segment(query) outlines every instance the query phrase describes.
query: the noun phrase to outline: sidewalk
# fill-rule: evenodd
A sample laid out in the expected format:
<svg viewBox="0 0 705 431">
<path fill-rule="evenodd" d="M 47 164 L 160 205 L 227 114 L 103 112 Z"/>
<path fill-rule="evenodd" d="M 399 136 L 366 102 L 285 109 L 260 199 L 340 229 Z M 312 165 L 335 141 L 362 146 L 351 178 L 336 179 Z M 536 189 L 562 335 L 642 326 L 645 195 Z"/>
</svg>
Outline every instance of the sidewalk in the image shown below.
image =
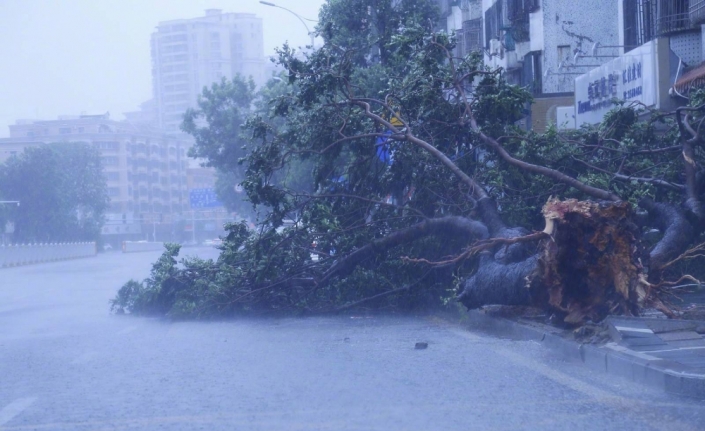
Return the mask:
<svg viewBox="0 0 705 431">
<path fill-rule="evenodd" d="M 562 329 L 524 317 L 517 317 L 505 307 L 487 307 L 482 310 L 472 310 L 460 319 L 462 324 L 475 329 L 483 329 L 498 335 L 538 341 L 559 352 L 567 359 L 580 361 L 590 368 L 654 387 L 672 393 L 705 400 L 705 320 L 671 320 L 659 318 L 634 318 L 618 316 L 608 318 L 595 333 L 583 330 L 577 332 Z M 583 343 L 577 339 L 590 340 Z"/>
</svg>

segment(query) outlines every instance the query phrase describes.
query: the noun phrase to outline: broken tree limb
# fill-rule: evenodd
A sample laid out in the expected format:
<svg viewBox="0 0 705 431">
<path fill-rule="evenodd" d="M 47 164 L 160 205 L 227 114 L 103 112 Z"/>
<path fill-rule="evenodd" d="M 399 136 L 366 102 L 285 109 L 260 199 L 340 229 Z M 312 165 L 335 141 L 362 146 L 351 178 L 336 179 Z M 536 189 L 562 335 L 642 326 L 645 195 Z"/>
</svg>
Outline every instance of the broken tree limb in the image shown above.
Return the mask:
<svg viewBox="0 0 705 431">
<path fill-rule="evenodd" d="M 343 276 L 349 274 L 361 262 L 398 245 L 409 243 L 430 235 L 436 235 L 450 237 L 464 237 L 469 241 L 476 238 L 488 238 L 488 232 L 483 223 L 458 216 L 449 216 L 447 217 L 428 219 L 404 229 L 391 233 L 386 236 L 371 242 L 342 258 L 329 269 L 318 282 L 319 287 L 335 276 Z"/>
<path fill-rule="evenodd" d="M 477 272 L 463 283 L 462 290 L 456 299 L 469 309 L 473 309 L 492 304 L 511 305 L 531 305 L 532 299 L 526 285 L 526 279 L 536 268 L 538 256 L 533 256 L 523 261 L 509 264 L 502 264 L 495 261 L 489 254 L 485 253 L 480 260 Z"/>
</svg>

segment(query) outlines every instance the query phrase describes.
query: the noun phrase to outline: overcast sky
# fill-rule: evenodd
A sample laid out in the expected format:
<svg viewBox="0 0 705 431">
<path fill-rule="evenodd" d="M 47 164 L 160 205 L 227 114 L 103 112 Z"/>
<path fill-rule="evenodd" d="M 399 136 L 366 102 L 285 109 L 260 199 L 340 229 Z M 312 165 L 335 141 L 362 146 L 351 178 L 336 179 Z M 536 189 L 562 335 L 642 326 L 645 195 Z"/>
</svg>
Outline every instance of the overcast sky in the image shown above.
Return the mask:
<svg viewBox="0 0 705 431">
<path fill-rule="evenodd" d="M 217 8 L 227 12 L 254 13 L 263 18 L 265 55 L 273 53 L 274 48 L 288 41 L 294 46 L 304 46 L 310 40 L 302 23 L 288 12 L 259 4 L 258 0 L 0 0 L 0 137 L 9 136 L 8 125 L 19 119 L 54 119 L 59 115 L 77 115 L 84 111 L 88 113 L 103 113 L 109 110 L 112 118 L 122 118 L 121 112 L 136 110 L 138 105 L 151 97 L 150 35 L 159 21 L 203 16 L 207 8 Z M 317 19 L 318 10 L 325 0 L 272 0 L 277 4 L 310 19 Z"/>
</svg>

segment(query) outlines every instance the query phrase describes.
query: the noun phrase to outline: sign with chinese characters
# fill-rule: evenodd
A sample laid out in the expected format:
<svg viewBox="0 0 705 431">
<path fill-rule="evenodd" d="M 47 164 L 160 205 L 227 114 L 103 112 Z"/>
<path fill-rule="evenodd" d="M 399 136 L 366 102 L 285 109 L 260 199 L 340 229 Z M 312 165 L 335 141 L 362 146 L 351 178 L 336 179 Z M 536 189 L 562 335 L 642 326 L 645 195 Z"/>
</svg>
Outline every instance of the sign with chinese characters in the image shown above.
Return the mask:
<svg viewBox="0 0 705 431">
<path fill-rule="evenodd" d="M 578 127 L 584 123 L 595 124 L 601 122 L 605 114 L 614 107 L 614 100 L 620 100 L 626 102 L 638 102 L 648 106 L 653 106 L 657 103 L 656 46 L 654 40 L 643 45 L 594 69 L 587 73 L 576 78 L 575 85 L 575 102 L 576 122 Z"/>
<path fill-rule="evenodd" d="M 201 189 L 192 189 L 190 192 L 190 204 L 191 208 L 207 208 L 222 207 L 223 205 L 218 199 L 218 198 L 213 188 L 203 188 Z"/>
</svg>

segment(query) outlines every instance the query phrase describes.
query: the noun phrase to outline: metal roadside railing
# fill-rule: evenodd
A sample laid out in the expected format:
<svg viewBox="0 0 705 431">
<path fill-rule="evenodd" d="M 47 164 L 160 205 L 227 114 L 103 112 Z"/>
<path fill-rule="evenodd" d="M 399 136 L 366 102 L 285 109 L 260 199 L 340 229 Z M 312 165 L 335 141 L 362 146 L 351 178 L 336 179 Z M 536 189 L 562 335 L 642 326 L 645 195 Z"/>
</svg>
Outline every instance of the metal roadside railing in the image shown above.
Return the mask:
<svg viewBox="0 0 705 431">
<path fill-rule="evenodd" d="M 97 246 L 95 242 L 74 242 L 72 243 L 46 243 L 22 244 L 0 245 L 0 268 L 10 267 L 42 263 L 95 256 L 97 253 Z"/>
</svg>

